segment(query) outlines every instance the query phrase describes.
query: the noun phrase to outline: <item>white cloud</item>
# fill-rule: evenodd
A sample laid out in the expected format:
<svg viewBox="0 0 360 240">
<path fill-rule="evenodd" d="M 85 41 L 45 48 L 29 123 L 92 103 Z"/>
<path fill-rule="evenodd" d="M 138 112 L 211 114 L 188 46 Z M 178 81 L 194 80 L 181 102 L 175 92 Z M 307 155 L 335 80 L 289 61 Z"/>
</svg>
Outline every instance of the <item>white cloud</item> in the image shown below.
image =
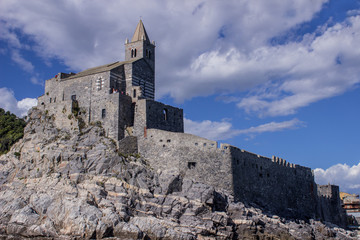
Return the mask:
<svg viewBox="0 0 360 240">
<path fill-rule="evenodd" d="M 13 50 L 11 54 L 11 59 L 27 72 L 32 73 L 34 69 L 34 67 L 32 63 L 28 61 L 22 56 L 18 50 Z"/>
<path fill-rule="evenodd" d="M 1 0 L 0 5 L 0 14 L 8 41 L 18 46 L 24 45 L 20 40 L 19 33 L 29 36 L 36 45 L 32 47 L 46 60 L 54 58 L 62 60 L 73 70 L 79 70 L 109 62 L 123 59 L 123 42 L 126 37 L 131 37 L 139 17 L 142 16 L 151 39 L 157 41 L 157 66 L 161 67 L 157 73 L 157 94 L 161 96 L 169 94 L 178 100 L 182 100 L 201 95 L 208 95 L 215 92 L 226 91 L 230 87 L 221 87 L 221 82 L 228 85 L 236 85 L 236 89 L 248 89 L 249 85 L 245 83 L 236 83 L 237 59 L 229 55 L 238 52 L 247 59 L 249 54 L 267 44 L 270 39 L 297 25 L 310 20 L 328 0 L 305 0 L 301 1 L 263 0 L 256 1 L 238 0 L 222 1 L 210 0 L 205 2 L 201 0 L 187 1 L 152 1 L 142 0 L 126 1 L 108 0 L 105 5 L 101 2 L 78 0 L 46 1 L 39 1 Z M 197 62 L 223 53 L 230 59 L 214 59 L 215 68 L 221 67 L 221 71 L 215 71 L 215 75 L 208 80 L 203 79 L 207 75 L 204 70 L 195 68 Z M 250 72 L 246 77 L 248 83 L 253 86 L 251 77 Z M 191 75 L 184 79 L 182 72 L 187 72 Z M 198 71 L 203 72 L 203 76 L 198 76 Z M 193 86 L 188 92 L 188 85 Z M 223 62 L 223 66 L 215 65 Z"/>
<path fill-rule="evenodd" d="M 206 120 L 199 122 L 194 121 L 185 118 L 184 121 L 185 128 L 185 132 L 200 136 L 208 139 L 215 140 L 225 140 L 240 135 L 247 135 L 252 137 L 258 134 L 268 132 L 272 132 L 281 131 L 287 129 L 295 129 L 306 125 L 301 121 L 297 119 L 293 119 L 288 121 L 278 122 L 272 122 L 253 127 L 246 129 L 234 129 L 232 125 L 229 121 L 225 120 L 218 122 L 214 121 Z"/>
<path fill-rule="evenodd" d="M 356 86 L 360 81 L 360 70 L 357 66 L 360 62 L 360 16 L 349 17 L 346 22 L 327 28 L 319 37 L 314 34 L 305 36 L 302 42 L 291 42 L 285 45 L 269 46 L 264 46 L 254 49 L 247 54 L 237 49 L 233 48 L 223 53 L 218 50 L 204 53 L 194 60 L 191 66 L 191 71 L 187 76 L 193 84 L 184 84 L 188 86 L 176 90 L 175 97 L 183 98 L 189 95 L 212 93 L 216 91 L 232 93 L 249 89 L 253 89 L 248 96 L 240 100 L 237 105 L 249 113 L 254 112 L 262 116 L 276 116 L 293 114 L 298 109 L 320 100 L 338 95 Z M 199 80 L 195 81 L 190 78 L 195 74 Z"/>
<path fill-rule="evenodd" d="M 37 99 L 29 98 L 22 99 L 21 101 L 17 101 L 14 95 L 13 91 L 10 90 L 6 88 L 0 88 L 0 107 L 4 109 L 6 111 L 10 111 L 10 112 L 15 114 L 20 117 L 21 117 L 25 116 L 30 108 L 37 105 Z"/>
<path fill-rule="evenodd" d="M 272 122 L 261 125 L 254 127 L 250 127 L 249 129 L 239 130 L 236 132 L 239 134 L 258 134 L 266 132 L 274 132 L 281 131 L 287 129 L 294 129 L 302 127 L 306 126 L 305 125 L 305 123 L 295 118 L 294 119 L 286 121 L 280 122 Z"/>
<path fill-rule="evenodd" d="M 140 15 L 142 16 L 151 40 L 157 41 L 157 96 L 169 95 L 179 101 L 198 96 L 207 96 L 213 94 L 236 95 L 240 92 L 250 92 L 248 96 L 237 101 L 237 106 L 249 113 L 253 113 L 263 116 L 273 116 L 293 114 L 300 108 L 321 100 L 341 94 L 359 83 L 360 43 L 360 18 L 357 11 L 350 11 L 346 20 L 331 27 L 327 25 L 319 26 L 316 33 L 304 35 L 301 41 L 289 41 L 281 45 L 270 45 L 271 39 L 282 36 L 293 28 L 311 20 L 328 0 L 305 0 L 301 1 L 265 0 L 254 1 L 238 0 L 222 1 L 210 0 L 205 2 L 201 0 L 187 1 L 168 1 L 162 0 L 150 2 L 145 0 L 124 1 L 108 0 L 105 4 L 96 1 L 88 2 L 82 0 L 38 1 L 2 0 L 0 6 L 0 36 L 16 49 L 22 49 L 25 43 L 21 39 L 22 34 L 28 36 L 34 44 L 31 49 L 36 51 L 47 63 L 54 59 L 59 59 L 73 71 L 124 59 L 123 43 L 126 37 L 130 38 Z M 20 53 L 12 58 L 29 71 L 33 68 Z M 37 84 L 36 78 L 31 81 Z"/>
<path fill-rule="evenodd" d="M 30 80 L 33 84 L 44 86 L 44 81 L 39 78 L 39 74 L 33 74 L 35 75 L 31 77 Z"/>
<path fill-rule="evenodd" d="M 325 170 L 320 168 L 314 169 L 315 181 L 319 184 L 328 184 L 328 183 L 332 184 L 339 185 L 341 191 L 351 193 L 355 193 L 360 194 L 360 163 L 357 165 L 350 166 L 346 164 L 337 164 L 332 166 Z"/>
<path fill-rule="evenodd" d="M 193 121 L 189 119 L 184 118 L 184 128 L 185 132 L 200 136 L 211 140 L 222 140 L 229 139 L 235 136 L 234 130 L 231 123 L 226 121 L 216 122 L 214 122 L 209 120 L 205 120 L 200 122 Z"/>
</svg>

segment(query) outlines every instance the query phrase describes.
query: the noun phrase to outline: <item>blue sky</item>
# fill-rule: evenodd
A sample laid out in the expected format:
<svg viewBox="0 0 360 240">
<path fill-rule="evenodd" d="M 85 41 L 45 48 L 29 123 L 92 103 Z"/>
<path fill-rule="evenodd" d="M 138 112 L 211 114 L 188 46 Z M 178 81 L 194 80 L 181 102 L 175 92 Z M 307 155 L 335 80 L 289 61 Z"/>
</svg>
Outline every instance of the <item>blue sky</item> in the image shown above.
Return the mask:
<svg viewBox="0 0 360 240">
<path fill-rule="evenodd" d="M 126 37 L 130 39 L 141 16 L 150 38 L 156 42 L 156 100 L 184 108 L 186 131 L 211 139 L 229 143 L 243 149 L 269 157 L 273 155 L 281 157 L 290 162 L 310 167 L 314 170 L 317 182 L 321 184 L 332 183 L 340 185 L 342 190 L 360 194 L 360 90 L 360 0 L 299 0 L 287 1 L 279 0 L 187 1 L 143 0 L 121 1 L 112 0 L 104 1 L 66 0 L 56 1 L 26 0 L 1 0 L 0 8 L 0 106 L 23 116 L 29 107 L 36 104 L 36 98 L 44 93 L 44 81 L 61 72 L 76 72 L 92 67 L 124 59 L 124 44 Z"/>
</svg>

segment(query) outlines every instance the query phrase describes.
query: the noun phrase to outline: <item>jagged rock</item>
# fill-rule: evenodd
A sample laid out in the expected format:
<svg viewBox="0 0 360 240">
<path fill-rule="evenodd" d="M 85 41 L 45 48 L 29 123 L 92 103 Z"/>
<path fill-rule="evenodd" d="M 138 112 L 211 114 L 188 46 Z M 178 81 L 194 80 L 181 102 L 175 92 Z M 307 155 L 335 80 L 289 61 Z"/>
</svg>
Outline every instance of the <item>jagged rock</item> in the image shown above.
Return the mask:
<svg viewBox="0 0 360 240">
<path fill-rule="evenodd" d="M 98 126 L 87 126 L 81 131 L 67 131 L 55 128 L 50 117 L 35 109 L 30 112 L 24 138 L 14 145 L 9 153 L 0 157 L 0 239 L 28 238 L 55 239 L 71 239 L 75 238 L 88 239 L 98 238 L 131 239 L 357 239 L 355 233 L 339 228 L 334 225 L 312 220 L 308 221 L 287 219 L 266 213 L 256 207 L 234 201 L 234 196 L 224 191 L 217 190 L 208 185 L 183 178 L 181 173 L 171 170 L 155 173 L 143 158 L 136 156 L 120 156 L 113 141 L 105 137 L 103 129 Z M 14 152 L 20 152 L 20 157 L 15 156 Z"/>
</svg>

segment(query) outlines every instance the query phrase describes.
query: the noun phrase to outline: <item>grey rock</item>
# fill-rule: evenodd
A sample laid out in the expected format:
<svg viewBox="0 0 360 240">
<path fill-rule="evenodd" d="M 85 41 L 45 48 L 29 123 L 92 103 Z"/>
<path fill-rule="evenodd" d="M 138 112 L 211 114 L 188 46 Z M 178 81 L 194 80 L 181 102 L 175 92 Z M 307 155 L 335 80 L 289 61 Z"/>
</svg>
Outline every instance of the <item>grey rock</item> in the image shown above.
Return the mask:
<svg viewBox="0 0 360 240">
<path fill-rule="evenodd" d="M 182 174 L 171 169 L 160 172 L 154 172 L 144 159 L 133 156 L 120 156 L 113 141 L 105 137 L 100 126 L 87 126 L 82 133 L 54 128 L 50 118 L 40 111 L 35 109 L 30 112 L 30 119 L 23 139 L 14 145 L 10 152 L 0 157 L 0 239 L 36 238 L 41 239 L 91 239 L 95 238 L 132 239 L 358 239 L 354 232 L 347 231 L 332 224 L 315 221 L 292 220 L 270 214 L 257 207 L 252 207 L 236 201 L 231 194 L 202 183 L 183 178 Z M 21 158 L 14 157 L 14 152 L 21 152 Z"/>
</svg>

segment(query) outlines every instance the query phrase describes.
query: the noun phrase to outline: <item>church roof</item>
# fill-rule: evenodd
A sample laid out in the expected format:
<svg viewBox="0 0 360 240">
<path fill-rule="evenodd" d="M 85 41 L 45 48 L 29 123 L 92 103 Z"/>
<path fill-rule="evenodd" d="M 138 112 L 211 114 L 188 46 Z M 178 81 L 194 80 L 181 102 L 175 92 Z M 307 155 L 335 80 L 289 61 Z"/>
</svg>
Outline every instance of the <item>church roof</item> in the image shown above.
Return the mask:
<svg viewBox="0 0 360 240">
<path fill-rule="evenodd" d="M 119 61 L 108 64 L 107 64 L 100 66 L 87 69 L 74 75 L 67 78 L 65 79 L 71 79 L 85 76 L 103 72 L 109 71 L 122 65 L 136 61 L 137 60 L 132 60 L 128 61 Z"/>
<path fill-rule="evenodd" d="M 140 20 L 137 26 L 131 41 L 132 42 L 143 40 L 148 41 L 146 42 L 150 42 L 150 40 L 148 36 L 143 23 L 142 20 Z"/>
</svg>

